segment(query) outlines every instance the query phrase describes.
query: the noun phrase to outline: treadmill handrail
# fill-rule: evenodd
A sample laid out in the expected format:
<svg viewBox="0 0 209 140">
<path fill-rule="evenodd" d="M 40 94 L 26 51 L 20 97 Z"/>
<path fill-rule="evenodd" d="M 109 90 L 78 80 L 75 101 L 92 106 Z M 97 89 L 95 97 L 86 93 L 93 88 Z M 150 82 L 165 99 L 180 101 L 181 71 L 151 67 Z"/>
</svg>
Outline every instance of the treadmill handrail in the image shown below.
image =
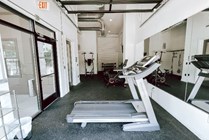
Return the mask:
<svg viewBox="0 0 209 140">
<path fill-rule="evenodd" d="M 154 63 L 147 68 L 139 73 L 134 74 L 130 75 L 122 75 L 118 77 L 120 78 L 137 78 L 138 79 L 143 78 L 147 76 L 157 69 L 160 65 L 159 63 Z"/>
</svg>

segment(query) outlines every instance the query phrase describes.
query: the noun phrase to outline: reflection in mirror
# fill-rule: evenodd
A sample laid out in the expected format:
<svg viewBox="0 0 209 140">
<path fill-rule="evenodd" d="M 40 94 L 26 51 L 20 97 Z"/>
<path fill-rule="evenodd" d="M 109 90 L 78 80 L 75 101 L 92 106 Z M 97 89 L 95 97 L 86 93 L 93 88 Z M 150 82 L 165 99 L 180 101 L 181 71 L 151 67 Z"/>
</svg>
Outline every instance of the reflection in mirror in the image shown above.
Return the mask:
<svg viewBox="0 0 209 140">
<path fill-rule="evenodd" d="M 209 25 L 208 19 L 209 15 L 209 11 L 205 10 L 167 29 L 145 40 L 145 54 L 151 55 L 158 54 L 162 57 L 159 62 L 161 64 L 160 68 L 149 79 L 148 77 L 148 82 L 155 85 L 161 89 L 180 99 L 188 102 L 204 111 L 209 112 L 209 93 L 208 95 L 209 87 Z M 199 62 L 193 62 L 197 60 Z"/>
<path fill-rule="evenodd" d="M 158 54 L 162 57 L 161 58 L 159 62 L 161 65 L 157 71 L 149 78 L 148 79 L 149 82 L 157 86 L 163 90 L 183 100 L 184 99 L 186 83 L 182 81 L 181 81 L 183 65 L 184 51 L 185 42 L 186 26 L 186 20 L 183 21 L 171 27 L 153 36 L 146 40 L 145 41 L 145 53 L 147 53 L 150 55 Z"/>
<path fill-rule="evenodd" d="M 203 48 L 204 46 L 203 50 L 203 54 L 209 54 L 209 40 L 204 40 L 204 43 L 203 46 L 204 44 Z"/>
<path fill-rule="evenodd" d="M 187 29 L 186 34 L 185 51 L 188 53 L 185 53 L 185 58 L 184 60 L 186 65 L 184 65 L 185 72 L 186 76 L 183 79 L 188 82 L 187 86 L 186 97 L 185 95 L 186 100 L 192 104 L 193 105 L 207 112 L 209 112 L 209 102 L 208 104 L 209 98 L 208 92 L 209 90 L 208 73 L 209 65 L 208 67 L 209 61 L 208 55 L 209 53 L 209 30 L 208 26 L 209 22 L 208 21 L 209 11 L 203 11 L 187 19 Z"/>
<path fill-rule="evenodd" d="M 194 60 L 192 62 L 193 65 L 199 70 L 196 82 L 192 89 L 192 90 L 188 98 L 187 97 L 187 102 L 189 102 L 194 105 L 203 110 L 207 112 L 209 112 L 209 95 L 207 94 L 209 87 L 209 82 L 207 78 L 209 78 L 209 55 L 203 54 L 205 55 L 196 55 L 194 56 Z"/>
</svg>

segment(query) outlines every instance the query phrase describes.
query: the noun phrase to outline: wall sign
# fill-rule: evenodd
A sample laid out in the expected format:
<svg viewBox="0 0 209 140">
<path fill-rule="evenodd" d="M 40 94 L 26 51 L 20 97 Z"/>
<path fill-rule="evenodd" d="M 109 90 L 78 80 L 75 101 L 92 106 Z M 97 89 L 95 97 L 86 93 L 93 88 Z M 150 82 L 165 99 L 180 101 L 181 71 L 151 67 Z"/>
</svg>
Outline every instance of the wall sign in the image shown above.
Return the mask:
<svg viewBox="0 0 209 140">
<path fill-rule="evenodd" d="M 38 9 L 43 10 L 49 10 L 49 2 L 44 0 L 39 0 L 38 3 Z"/>
</svg>

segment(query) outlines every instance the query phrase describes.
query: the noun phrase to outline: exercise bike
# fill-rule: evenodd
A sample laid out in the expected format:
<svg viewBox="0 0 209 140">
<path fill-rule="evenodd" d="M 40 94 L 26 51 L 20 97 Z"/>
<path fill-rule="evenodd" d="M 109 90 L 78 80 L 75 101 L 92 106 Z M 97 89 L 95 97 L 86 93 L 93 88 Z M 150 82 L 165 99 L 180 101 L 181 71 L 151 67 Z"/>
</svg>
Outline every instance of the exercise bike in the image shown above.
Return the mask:
<svg viewBox="0 0 209 140">
<path fill-rule="evenodd" d="M 156 68 L 156 71 L 152 73 L 152 74 L 147 77 L 147 80 L 151 83 L 157 86 L 163 85 L 168 86 L 169 86 L 166 82 L 166 78 L 169 74 L 170 73 L 168 69 L 164 69 L 164 73 L 159 67 L 157 70 Z M 163 53 L 166 53 L 162 51 L 160 51 L 160 59 L 158 61 L 159 65 L 161 62 Z M 156 50 L 155 55 L 158 53 Z"/>
<path fill-rule="evenodd" d="M 124 63 L 122 63 L 119 67 L 120 69 L 115 69 L 111 71 L 106 71 L 104 72 L 104 76 L 106 83 L 107 88 L 109 85 L 115 85 L 113 86 L 117 85 L 120 85 L 126 87 L 125 83 L 125 79 L 123 78 L 119 78 L 120 74 L 121 76 L 123 71 L 121 69 L 126 66 L 128 61 L 128 59 L 125 59 Z"/>
</svg>

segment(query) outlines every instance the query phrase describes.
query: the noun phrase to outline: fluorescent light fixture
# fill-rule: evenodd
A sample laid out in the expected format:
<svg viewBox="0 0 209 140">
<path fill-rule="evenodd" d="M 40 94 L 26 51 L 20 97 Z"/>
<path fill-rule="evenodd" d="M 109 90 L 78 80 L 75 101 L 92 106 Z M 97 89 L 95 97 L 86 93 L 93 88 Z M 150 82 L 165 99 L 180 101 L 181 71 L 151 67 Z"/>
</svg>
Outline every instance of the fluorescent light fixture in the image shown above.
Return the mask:
<svg viewBox="0 0 209 140">
<path fill-rule="evenodd" d="M 109 21 L 111 22 L 112 20 L 110 17 Z"/>
</svg>

